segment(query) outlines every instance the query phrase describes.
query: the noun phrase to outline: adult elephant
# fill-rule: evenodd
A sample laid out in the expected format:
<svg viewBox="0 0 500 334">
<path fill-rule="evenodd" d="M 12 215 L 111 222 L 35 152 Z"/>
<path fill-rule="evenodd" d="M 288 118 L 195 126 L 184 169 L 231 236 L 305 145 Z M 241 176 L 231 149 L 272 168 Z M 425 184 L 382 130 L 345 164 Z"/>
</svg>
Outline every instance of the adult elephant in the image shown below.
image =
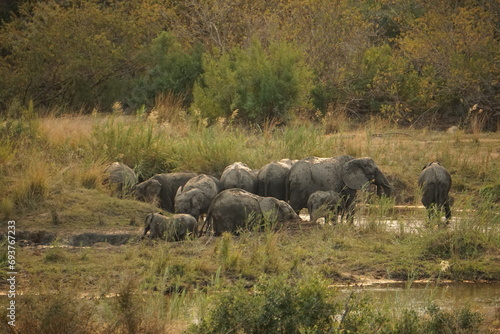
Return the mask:
<svg viewBox="0 0 500 334">
<path fill-rule="evenodd" d="M 258 183 L 257 195 L 265 197 L 274 197 L 281 200 L 287 200 L 286 191 L 286 180 L 289 172 L 292 166 L 295 161 L 288 159 L 282 159 L 278 161 L 274 161 L 262 167 L 257 174 L 257 185 Z"/>
<path fill-rule="evenodd" d="M 171 213 L 174 213 L 174 201 L 178 188 L 183 186 L 191 179 L 198 175 L 195 173 L 180 172 L 178 173 L 157 174 L 145 181 L 137 185 L 136 190 L 136 198 L 139 200 L 149 202 L 158 201 L 158 205 L 163 209 Z"/>
<path fill-rule="evenodd" d="M 149 239 L 159 238 L 168 241 L 178 241 L 183 240 L 190 235 L 196 236 L 196 232 L 197 222 L 195 218 L 187 214 L 175 214 L 171 216 L 167 216 L 157 213 L 151 213 L 146 216 L 144 224 L 144 233 L 143 231 L 142 239 L 146 237 L 146 236 L 149 231 Z"/>
<path fill-rule="evenodd" d="M 448 222 L 451 218 L 451 213 L 449 197 L 449 192 L 451 188 L 452 180 L 448 171 L 438 162 L 430 162 L 424 166 L 424 167 L 418 178 L 418 184 L 422 191 L 422 197 L 421 201 L 428 211 L 429 218 L 433 217 L 434 207 L 439 211 L 445 210 L 445 217 Z"/>
<path fill-rule="evenodd" d="M 334 191 L 340 194 L 343 199 L 346 209 L 352 212 L 354 204 L 354 198 L 357 190 L 361 189 L 366 185 L 371 183 L 377 185 L 377 194 L 381 195 L 382 191 L 389 197 L 391 193 L 391 187 L 386 177 L 371 158 L 357 158 L 347 155 L 330 158 L 324 158 L 312 157 L 300 160 L 294 164 L 290 170 L 287 181 L 287 190 L 291 207 L 297 212 L 306 207 L 310 195 L 317 191 Z"/>
<path fill-rule="evenodd" d="M 285 202 L 272 197 L 262 197 L 251 193 L 242 189 L 229 189 L 223 191 L 215 198 L 210 207 L 207 216 L 206 223 L 213 228 L 215 236 L 219 236 L 224 232 L 238 233 L 241 228 L 252 228 L 254 224 L 260 222 L 265 219 L 273 223 L 278 222 L 283 222 L 295 220 L 300 220 L 300 218 L 290 206 Z"/>
<path fill-rule="evenodd" d="M 190 214 L 198 221 L 200 215 L 207 213 L 211 203 L 218 193 L 222 191 L 223 187 L 220 181 L 216 178 L 208 175 L 201 174 L 191 179 L 183 186 L 178 189 L 174 201 L 175 213 L 181 213 Z"/>
<path fill-rule="evenodd" d="M 244 163 L 240 162 L 235 162 L 225 168 L 221 176 L 220 180 L 224 188 L 224 189 L 239 188 L 255 194 L 257 191 L 257 176 L 255 172 Z"/>
<path fill-rule="evenodd" d="M 113 162 L 105 168 L 104 172 L 105 176 L 103 182 L 111 187 L 112 193 L 115 196 L 119 197 L 123 197 L 133 192 L 134 187 L 137 185 L 138 179 L 136 173 L 128 166 L 120 162 Z"/>
</svg>

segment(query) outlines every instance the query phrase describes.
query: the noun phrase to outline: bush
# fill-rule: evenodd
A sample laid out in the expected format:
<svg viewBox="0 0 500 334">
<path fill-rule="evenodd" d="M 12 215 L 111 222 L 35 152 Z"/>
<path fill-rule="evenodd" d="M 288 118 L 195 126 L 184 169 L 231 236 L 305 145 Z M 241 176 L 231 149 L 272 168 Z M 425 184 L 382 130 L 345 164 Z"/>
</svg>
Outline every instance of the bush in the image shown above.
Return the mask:
<svg viewBox="0 0 500 334">
<path fill-rule="evenodd" d="M 330 315 L 335 313 L 336 306 L 331 299 L 331 291 L 327 290 L 318 280 L 308 281 L 288 282 L 283 278 L 267 279 L 255 288 L 253 292 L 249 293 L 241 286 L 232 287 L 229 292 L 221 296 L 212 312 L 198 325 L 193 325 L 187 332 L 192 333 L 219 333 L 233 331 L 243 333 L 299 333 L 301 329 L 314 328 L 320 332 L 329 328 L 331 321 Z"/>
<path fill-rule="evenodd" d="M 247 49 L 234 48 L 228 53 L 220 55 L 217 59 L 205 57 L 203 63 L 205 72 L 200 81 L 194 87 L 194 109 L 198 109 L 209 119 L 214 120 L 219 117 L 229 117 L 236 109 L 240 118 L 253 122 L 260 123 L 270 119 L 285 121 L 289 116 L 288 112 L 293 108 L 308 106 L 308 96 L 312 88 L 312 74 L 303 61 L 300 53 L 296 47 L 287 43 L 273 43 L 266 49 L 258 40 L 254 39 Z"/>
<path fill-rule="evenodd" d="M 140 56 L 147 68 L 142 76 L 137 80 L 134 92 L 133 102 L 139 105 L 143 104 L 151 106 L 155 103 L 155 97 L 162 93 L 168 93 L 182 100 L 183 107 L 188 107 L 192 101 L 192 94 L 193 86 L 195 81 L 202 71 L 201 57 L 202 53 L 201 47 L 196 47 L 190 50 L 184 50 L 178 41 L 168 32 L 162 32 L 151 43 L 142 56 Z"/>
</svg>

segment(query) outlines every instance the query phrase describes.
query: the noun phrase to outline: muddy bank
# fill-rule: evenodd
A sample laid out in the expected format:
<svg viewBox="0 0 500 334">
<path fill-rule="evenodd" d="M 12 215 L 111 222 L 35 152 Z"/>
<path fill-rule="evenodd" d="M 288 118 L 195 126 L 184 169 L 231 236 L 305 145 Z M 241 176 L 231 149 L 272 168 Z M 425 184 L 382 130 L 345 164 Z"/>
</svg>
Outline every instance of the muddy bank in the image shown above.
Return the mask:
<svg viewBox="0 0 500 334">
<path fill-rule="evenodd" d="M 57 233 L 44 230 L 38 230 L 34 231 L 17 231 L 16 241 L 19 246 L 46 246 L 56 242 L 61 245 L 76 247 L 88 247 L 98 243 L 106 243 L 115 246 L 117 246 L 140 240 L 140 236 L 136 233 L 108 233 L 86 232 L 68 236 L 58 235 Z M 5 235 L 0 235 L 0 240 L 4 239 Z"/>
</svg>

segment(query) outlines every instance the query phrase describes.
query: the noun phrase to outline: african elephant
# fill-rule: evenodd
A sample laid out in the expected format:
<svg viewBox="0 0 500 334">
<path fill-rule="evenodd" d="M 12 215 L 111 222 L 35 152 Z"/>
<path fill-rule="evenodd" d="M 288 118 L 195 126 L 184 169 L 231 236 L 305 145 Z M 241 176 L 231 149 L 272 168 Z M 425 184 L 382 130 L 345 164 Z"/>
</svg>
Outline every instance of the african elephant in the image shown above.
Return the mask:
<svg viewBox="0 0 500 334">
<path fill-rule="evenodd" d="M 251 228 L 253 224 L 266 219 L 280 223 L 293 220 L 300 220 L 300 218 L 289 205 L 285 202 L 272 197 L 262 197 L 251 193 L 242 189 L 235 188 L 222 191 L 214 200 L 211 205 L 208 212 L 206 222 L 208 226 L 212 226 L 216 236 L 220 235 L 224 232 L 238 233 L 238 230 L 242 228 Z"/>
<path fill-rule="evenodd" d="M 160 207 L 165 210 L 171 213 L 174 213 L 174 200 L 178 188 L 184 186 L 189 180 L 198 175 L 195 173 L 183 173 L 179 173 L 157 174 L 145 181 L 137 185 L 136 190 L 136 198 L 142 201 L 150 202 L 157 200 Z"/>
<path fill-rule="evenodd" d="M 451 217 L 451 212 L 449 198 L 449 192 L 451 188 L 452 181 L 449 172 L 438 162 L 431 162 L 424 166 L 424 167 L 418 178 L 418 184 L 422 191 L 422 197 L 421 201 L 428 211 L 429 217 L 430 219 L 433 211 L 432 208 L 435 207 L 440 211 L 444 209 L 447 222 Z"/>
<path fill-rule="evenodd" d="M 377 186 L 377 194 L 381 195 L 383 190 L 386 195 L 390 197 L 391 191 L 391 187 L 385 176 L 371 158 L 353 158 L 352 156 L 344 155 L 339 157 L 327 158 L 322 158 L 312 157 L 300 160 L 294 164 L 290 170 L 287 180 L 287 191 L 291 207 L 297 212 L 306 207 L 310 195 L 319 190 L 327 191 L 332 190 L 338 193 L 344 198 L 345 207 L 350 213 L 347 215 L 351 216 L 354 206 L 354 198 L 357 190 L 361 189 L 367 184 L 372 183 Z"/>
<path fill-rule="evenodd" d="M 205 174 L 201 174 L 191 179 L 183 186 L 178 189 L 174 201 L 175 213 L 181 213 L 190 214 L 198 221 L 200 215 L 207 213 L 208 210 L 212 201 L 223 188 L 223 187 L 220 181 L 214 177 Z"/>
<path fill-rule="evenodd" d="M 274 197 L 281 200 L 286 200 L 286 179 L 292 166 L 295 161 L 288 159 L 283 159 L 279 161 L 274 161 L 262 167 L 257 174 L 257 182 L 258 186 L 257 195 L 265 197 Z"/>
<path fill-rule="evenodd" d="M 119 197 L 123 197 L 131 193 L 136 185 L 138 181 L 137 175 L 131 168 L 124 164 L 120 162 L 114 162 L 106 167 L 104 171 L 105 175 L 103 183 L 110 185 L 113 195 Z"/>
<path fill-rule="evenodd" d="M 144 239 L 149 230 L 149 239 L 159 238 L 168 241 L 177 241 L 184 240 L 189 234 L 195 236 L 196 234 L 197 221 L 191 215 L 185 214 L 175 214 L 171 216 L 167 216 L 157 213 L 151 213 L 146 216 L 144 224 L 144 232 L 141 239 Z"/>
<path fill-rule="evenodd" d="M 328 222 L 330 219 L 330 215 L 333 214 L 333 217 L 337 218 L 337 215 L 342 213 L 342 208 L 343 206 L 342 199 L 339 193 L 332 190 L 328 191 L 317 191 L 311 194 L 307 202 L 307 206 L 310 216 L 310 222 L 316 222 L 318 218 L 324 217 Z"/>
<path fill-rule="evenodd" d="M 240 162 L 235 162 L 225 168 L 221 176 L 220 180 L 224 188 L 225 189 L 238 188 L 243 189 L 250 192 L 255 194 L 257 191 L 257 176 L 255 172 L 251 169 L 244 163 Z"/>
</svg>

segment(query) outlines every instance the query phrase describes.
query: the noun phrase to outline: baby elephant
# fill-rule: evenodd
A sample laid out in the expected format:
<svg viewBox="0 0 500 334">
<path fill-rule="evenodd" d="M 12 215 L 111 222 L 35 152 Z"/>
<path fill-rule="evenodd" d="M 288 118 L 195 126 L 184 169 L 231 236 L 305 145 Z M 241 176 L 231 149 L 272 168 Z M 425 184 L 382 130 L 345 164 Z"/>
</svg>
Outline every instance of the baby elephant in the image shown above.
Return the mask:
<svg viewBox="0 0 500 334">
<path fill-rule="evenodd" d="M 418 184 L 422 191 L 422 204 L 427 208 L 430 219 L 432 215 L 434 207 L 441 212 L 444 209 L 447 222 L 451 219 L 451 213 L 449 199 L 449 190 L 450 192 L 452 182 L 451 177 L 447 170 L 438 162 L 431 162 L 425 165 L 418 179 Z"/>
<path fill-rule="evenodd" d="M 318 218 L 324 217 L 328 222 L 333 217 L 337 218 L 337 214 L 341 213 L 342 205 L 342 199 L 339 193 L 332 191 L 316 191 L 310 195 L 307 202 L 307 206 L 310 216 L 310 222 L 316 222 Z"/>
<path fill-rule="evenodd" d="M 196 230 L 197 222 L 195 218 L 188 214 L 175 214 L 171 216 L 167 216 L 157 213 L 151 213 L 146 216 L 144 224 L 144 232 L 142 238 L 143 239 L 149 230 L 149 239 L 159 238 L 168 241 L 177 241 L 184 240 L 189 235 L 196 235 Z"/>
</svg>

